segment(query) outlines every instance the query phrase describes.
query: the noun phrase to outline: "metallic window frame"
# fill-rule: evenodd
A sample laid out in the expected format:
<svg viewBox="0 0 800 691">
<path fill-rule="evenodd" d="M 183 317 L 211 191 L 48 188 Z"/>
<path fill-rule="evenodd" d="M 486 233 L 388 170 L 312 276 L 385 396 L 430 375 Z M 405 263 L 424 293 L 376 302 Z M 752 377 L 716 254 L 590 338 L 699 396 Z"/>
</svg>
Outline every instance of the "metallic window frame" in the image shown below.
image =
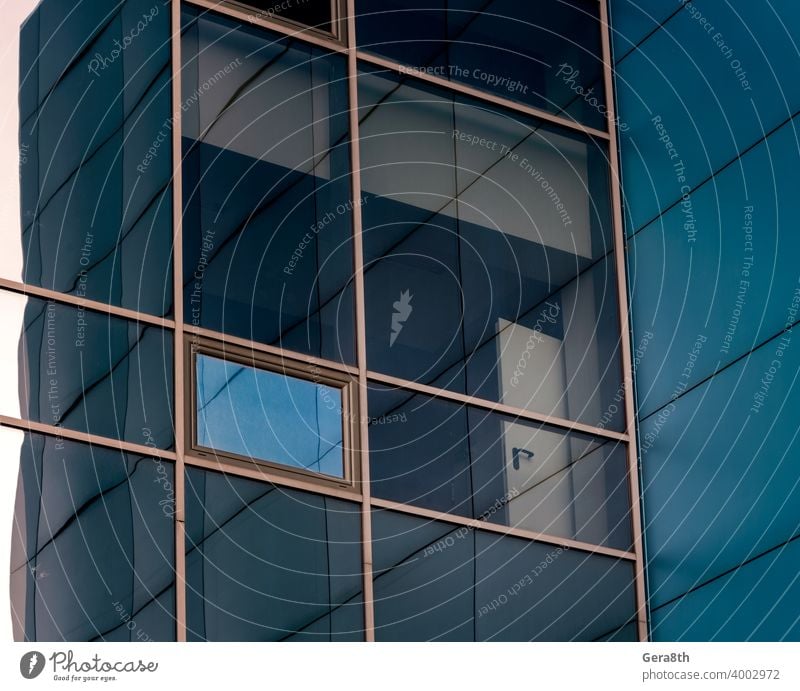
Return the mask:
<svg viewBox="0 0 800 691">
<path fill-rule="evenodd" d="M 255 466 L 262 467 L 273 476 L 304 479 L 308 482 L 341 488 L 360 495 L 361 474 L 357 441 L 360 422 L 358 402 L 353 379 L 339 372 L 290 358 L 285 354 L 278 356 L 256 351 L 224 341 L 216 341 L 206 337 L 184 336 L 184 401 L 190 404 L 185 408 L 187 416 L 184 427 L 186 432 L 185 445 L 186 453 L 202 459 L 213 459 L 218 469 L 222 470 L 231 465 L 242 467 Z M 254 369 L 286 376 L 339 389 L 342 396 L 342 453 L 344 474 L 342 478 L 295 467 L 273 460 L 251 457 L 225 450 L 202 446 L 197 441 L 197 418 L 195 414 L 197 401 L 197 384 L 195 363 L 198 355 L 205 355 Z"/>
</svg>

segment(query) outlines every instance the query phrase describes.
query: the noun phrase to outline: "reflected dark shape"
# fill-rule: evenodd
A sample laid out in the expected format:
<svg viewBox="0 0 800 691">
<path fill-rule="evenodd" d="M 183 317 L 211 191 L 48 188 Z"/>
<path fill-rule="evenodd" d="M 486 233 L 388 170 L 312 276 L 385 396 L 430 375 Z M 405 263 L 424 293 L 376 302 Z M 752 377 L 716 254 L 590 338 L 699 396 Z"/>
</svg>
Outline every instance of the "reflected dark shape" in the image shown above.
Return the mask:
<svg viewBox="0 0 800 691">
<path fill-rule="evenodd" d="M 172 245 L 170 32 L 169 9 L 149 0 L 129 0 L 109 6 L 87 1 L 74 6 L 55 2 L 42 2 L 21 31 L 21 74 L 25 80 L 20 95 L 21 198 L 23 266 L 15 280 L 160 316 L 172 313 Z M 124 41 L 128 45 L 123 52 L 116 47 Z"/>
<path fill-rule="evenodd" d="M 602 130 L 606 129 L 600 25 L 597 3 L 592 0 L 537 0 L 533 3 L 514 0 L 356 0 L 358 47 L 425 72 L 579 121 Z"/>
<path fill-rule="evenodd" d="M 333 3 L 329 0 L 291 0 L 287 3 L 282 0 L 238 0 L 237 4 L 259 9 L 255 16 L 266 19 L 288 19 L 331 34 L 333 17 L 332 13 Z"/>
<path fill-rule="evenodd" d="M 484 641 L 591 641 L 623 627 L 633 620 L 635 609 L 632 563 L 621 560 L 432 521 L 388 511 L 373 511 L 373 542 L 376 639 L 383 641 L 427 641 L 431 640 Z"/>
<path fill-rule="evenodd" d="M 449 94 L 418 82 L 375 71 L 360 76 L 362 179 L 367 203 L 363 207 L 368 359 L 369 369 L 547 414 L 616 429 L 622 429 L 618 304 L 612 247 L 606 150 L 602 143 Z"/>
<path fill-rule="evenodd" d="M 189 469 L 186 476 L 187 632 L 189 641 L 267 641 L 290 640 L 325 641 L 362 641 L 364 628 L 362 590 L 360 505 L 218 473 Z"/>
<path fill-rule="evenodd" d="M 19 349 L 19 363 L 9 362 L 3 365 L 13 368 L 6 381 L 18 380 L 20 408 L 23 418 L 110 438 L 141 444 L 153 444 L 161 448 L 172 448 L 174 441 L 172 418 L 173 383 L 173 335 L 165 330 L 58 303 L 28 297 L 24 312 L 24 320 Z M 2 411 L 15 416 L 14 411 Z"/>
<path fill-rule="evenodd" d="M 198 354 L 195 359 L 197 443 L 201 447 L 285 465 L 340 478 L 344 477 L 342 398 L 341 390 L 286 375 Z"/>
<path fill-rule="evenodd" d="M 175 641 L 174 544 L 174 475 L 172 463 L 34 434 L 23 435 L 14 529 L 12 540 L 11 588 L 17 640 L 56 641 Z"/>
<path fill-rule="evenodd" d="M 370 476 L 375 497 L 566 538 L 628 550 L 632 546 L 626 452 L 623 444 L 543 425 L 397 389 L 372 385 L 369 394 L 370 436 Z"/>
<path fill-rule="evenodd" d="M 186 320 L 189 324 L 351 364 L 354 360 L 353 275 L 348 108 L 345 57 L 207 13 L 198 17 L 193 10 L 183 10 L 184 165 L 184 259 Z"/>
</svg>

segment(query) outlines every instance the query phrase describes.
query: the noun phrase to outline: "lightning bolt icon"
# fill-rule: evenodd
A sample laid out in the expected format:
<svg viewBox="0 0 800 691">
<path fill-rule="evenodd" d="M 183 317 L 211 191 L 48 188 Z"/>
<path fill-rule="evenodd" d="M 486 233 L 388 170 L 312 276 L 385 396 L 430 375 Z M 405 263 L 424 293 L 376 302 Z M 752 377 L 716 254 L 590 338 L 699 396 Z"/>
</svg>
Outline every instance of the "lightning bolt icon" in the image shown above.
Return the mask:
<svg viewBox="0 0 800 691">
<path fill-rule="evenodd" d="M 38 661 L 38 657 L 36 653 L 32 653 L 29 660 L 29 672 L 27 673 L 31 674 L 33 671 Z"/>
</svg>

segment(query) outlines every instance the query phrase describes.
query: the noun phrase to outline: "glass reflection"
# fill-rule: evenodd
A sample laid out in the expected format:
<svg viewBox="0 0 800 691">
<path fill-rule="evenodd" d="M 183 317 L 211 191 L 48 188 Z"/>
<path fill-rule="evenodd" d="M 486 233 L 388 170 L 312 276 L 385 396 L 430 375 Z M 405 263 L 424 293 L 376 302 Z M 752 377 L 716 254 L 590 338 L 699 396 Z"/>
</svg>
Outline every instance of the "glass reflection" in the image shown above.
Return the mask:
<svg viewBox="0 0 800 691">
<path fill-rule="evenodd" d="M 539 0 L 532 2 L 508 0 L 356 0 L 357 37 L 360 48 L 408 65 L 410 72 L 420 71 L 486 91 L 497 96 L 566 116 L 602 130 L 606 130 L 604 93 L 602 79 L 601 34 L 597 3 L 592 0 Z"/>
<path fill-rule="evenodd" d="M 172 405 L 173 385 L 173 335 L 162 329 L 59 303 L 30 298 L 0 290 L 0 310 L 6 317 L 12 338 L 5 339 L 6 358 L 2 360 L 3 381 L 8 383 L 0 397 L 0 413 L 114 439 L 169 448 L 173 445 Z M 18 329 L 21 337 L 16 342 L 12 335 Z"/>
<path fill-rule="evenodd" d="M 344 477 L 342 394 L 341 389 L 197 353 L 195 360 L 196 386 L 196 441 L 199 446 L 218 451 L 276 463 L 337 477 Z"/>
<path fill-rule="evenodd" d="M 606 153 L 602 144 L 430 88 L 414 80 L 398 79 L 384 72 L 368 72 L 360 77 L 362 177 L 366 203 L 363 207 L 368 356 L 370 369 L 556 416 L 617 429 L 622 427 L 617 296 L 610 231 Z"/>
<path fill-rule="evenodd" d="M 172 312 L 172 243 L 171 148 L 167 145 L 171 131 L 169 12 L 147 0 L 129 0 L 101 10 L 97 3 L 80 3 L 74 7 L 55 2 L 42 2 L 21 30 L 20 152 L 21 233 L 11 225 L 5 226 L 0 275 L 11 279 L 160 316 Z M 121 54 L 117 48 L 147 15 L 146 26 Z"/>
<path fill-rule="evenodd" d="M 369 395 L 370 427 L 370 467 L 373 496 L 385 499 L 566 538 L 625 549 L 631 545 L 625 445 L 582 434 L 564 432 L 551 427 L 400 390 L 372 385 Z"/>
<path fill-rule="evenodd" d="M 442 523 L 378 509 L 373 512 L 373 544 L 376 639 L 382 641 L 589 641 L 610 637 L 633 620 L 635 609 L 632 562 Z"/>
<path fill-rule="evenodd" d="M 172 464 L 155 458 L 141 457 L 52 437 L 2 430 L 0 434 L 5 449 L 16 448 L 21 458 L 12 544 L 11 597 L 15 640 L 42 641 L 175 641 L 174 544 L 174 476 Z"/>
<path fill-rule="evenodd" d="M 187 588 L 188 640 L 229 641 L 350 641 L 363 640 L 363 620 L 360 505 L 227 475 L 191 469 L 186 474 Z"/>
<path fill-rule="evenodd" d="M 344 56 L 328 54 L 311 46 L 210 14 L 184 9 L 184 47 L 184 236 L 185 311 L 187 323 L 338 361 L 354 362 L 354 325 L 353 312 L 349 133 L 346 64 Z"/>
</svg>

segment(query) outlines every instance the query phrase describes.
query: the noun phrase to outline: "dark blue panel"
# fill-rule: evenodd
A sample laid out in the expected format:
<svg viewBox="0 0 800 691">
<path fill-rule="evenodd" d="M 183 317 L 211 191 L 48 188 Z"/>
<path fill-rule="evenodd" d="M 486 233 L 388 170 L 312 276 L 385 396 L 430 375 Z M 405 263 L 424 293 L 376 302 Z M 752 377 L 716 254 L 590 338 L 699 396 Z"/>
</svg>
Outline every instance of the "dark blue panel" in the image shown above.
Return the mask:
<svg viewBox="0 0 800 691">
<path fill-rule="evenodd" d="M 511 537 L 476 532 L 477 561 L 475 602 L 477 639 L 487 641 L 590 641 L 601 637 L 623 626 L 634 618 L 635 606 L 632 562 L 619 560 Z"/>
<path fill-rule="evenodd" d="M 44 1 L 37 12 L 39 35 L 33 18 L 22 35 L 23 64 L 27 66 L 32 54 L 41 50 L 31 79 L 39 84 L 37 101 L 26 90 L 23 95 L 21 135 L 23 168 L 21 180 L 23 264 L 10 272 L 25 282 L 153 314 L 168 315 L 172 302 L 171 243 L 171 106 L 169 74 L 169 10 L 164 6 L 140 0 L 112 4 L 90 1 L 69 7 Z M 154 165 L 143 164 L 160 136 L 163 142 Z"/>
<path fill-rule="evenodd" d="M 377 640 L 402 641 L 447 640 L 517 641 L 546 640 L 551 641 L 590 640 L 608 637 L 628 624 L 634 615 L 633 563 L 540 543 L 450 525 L 386 511 L 373 512 L 373 542 L 376 630 Z"/>
<path fill-rule="evenodd" d="M 409 78 L 398 79 L 383 71 L 371 71 L 360 75 L 361 143 L 368 359 L 373 370 L 549 414 L 619 429 L 622 423 L 619 413 L 604 419 L 620 389 L 615 272 L 610 252 L 607 163 L 601 143 L 457 97 Z"/>
<path fill-rule="evenodd" d="M 26 304 L 20 296 L 18 307 L 23 329 L 20 345 L 21 369 L 14 361 L 6 362 L 8 382 L 19 381 L 19 408 L 6 410 L 6 414 L 32 420 L 105 437 L 167 448 L 173 446 L 172 402 L 173 392 L 173 335 L 164 330 L 61 304 L 30 298 Z"/>
<path fill-rule="evenodd" d="M 186 320 L 192 324 L 318 356 L 350 363 L 355 359 L 353 305 L 348 101 L 344 58 L 207 13 L 198 18 L 188 9 L 184 14 L 184 209 L 184 261 Z"/>
<path fill-rule="evenodd" d="M 798 337 L 796 328 L 773 339 L 745 358 L 649 417 L 640 421 L 640 437 L 651 602 L 656 607 L 792 536 L 800 529 L 797 507 L 800 502 L 800 483 L 797 479 L 797 465 L 800 452 L 796 414 L 800 401 L 800 386 L 796 385 L 800 364 L 800 351 L 793 342 Z M 800 287 L 794 295 L 794 309 L 800 309 Z"/>
<path fill-rule="evenodd" d="M 796 538 L 789 543 L 781 546 L 671 603 L 652 611 L 652 640 L 660 641 L 800 641 L 800 621 L 797 616 L 797 602 L 800 597 L 800 580 L 797 575 L 800 562 L 800 541 Z"/>
<path fill-rule="evenodd" d="M 800 61 L 796 46 L 800 37 L 800 6 L 790 2 L 778 3 L 778 11 L 751 3 L 734 8 L 725 3 L 696 2 L 686 4 L 683 11 L 668 23 L 667 29 L 651 36 L 640 48 L 617 65 L 617 90 L 622 127 L 622 168 L 630 233 L 653 219 L 664 207 L 680 200 L 683 193 L 712 174 L 793 114 L 800 105 L 800 84 L 795 80 L 787 80 L 781 76 L 798 72 Z"/>
<path fill-rule="evenodd" d="M 186 523 L 187 537 L 187 623 L 189 640 L 230 641 L 274 641 L 279 640 L 346 641 L 363 640 L 363 623 L 360 505 L 230 476 L 191 469 L 187 473 Z"/>
<path fill-rule="evenodd" d="M 356 3 L 357 19 L 357 40 L 361 48 L 409 65 L 410 71 L 422 71 L 484 90 L 492 94 L 573 118 L 600 129 L 606 130 L 599 25 L 597 3 L 585 0 L 541 0 L 524 3 L 513 0 L 360 0 Z"/>
<path fill-rule="evenodd" d="M 656 222 L 639 232 L 629 243 L 631 298 L 634 330 L 638 342 L 646 342 L 636 368 L 640 414 L 646 415 L 773 335 L 798 318 L 789 313 L 797 281 L 797 257 L 800 252 L 800 238 L 794 229 L 794 219 L 800 217 L 800 202 L 792 172 L 800 166 L 800 155 L 793 125 L 786 125 L 742 157 L 740 164 L 728 168 L 692 195 L 692 211 L 699 231 L 694 242 L 690 242 L 683 227 L 686 216 L 684 208 L 675 207 Z"/>
<path fill-rule="evenodd" d="M 372 385 L 369 396 L 370 436 L 370 477 L 376 497 L 538 532 L 625 549 L 631 548 L 625 446 L 576 433 L 568 434 L 557 429 L 437 399 Z"/>
<path fill-rule="evenodd" d="M 666 3 L 662 0 L 610 0 L 612 36 L 616 60 L 620 59 L 650 33 L 658 28 L 670 17 L 678 12 L 680 8 L 677 3 Z"/>
<path fill-rule="evenodd" d="M 174 477 L 172 464 L 153 458 L 137 457 L 111 450 L 35 435 L 26 435 L 22 444 L 20 480 L 16 512 L 15 555 L 23 555 L 24 563 L 12 563 L 16 612 L 23 612 L 22 598 L 35 604 L 23 626 L 26 639 L 43 641 L 134 640 L 174 640 Z M 19 576 L 28 572 L 27 586 L 23 586 Z"/>
</svg>

